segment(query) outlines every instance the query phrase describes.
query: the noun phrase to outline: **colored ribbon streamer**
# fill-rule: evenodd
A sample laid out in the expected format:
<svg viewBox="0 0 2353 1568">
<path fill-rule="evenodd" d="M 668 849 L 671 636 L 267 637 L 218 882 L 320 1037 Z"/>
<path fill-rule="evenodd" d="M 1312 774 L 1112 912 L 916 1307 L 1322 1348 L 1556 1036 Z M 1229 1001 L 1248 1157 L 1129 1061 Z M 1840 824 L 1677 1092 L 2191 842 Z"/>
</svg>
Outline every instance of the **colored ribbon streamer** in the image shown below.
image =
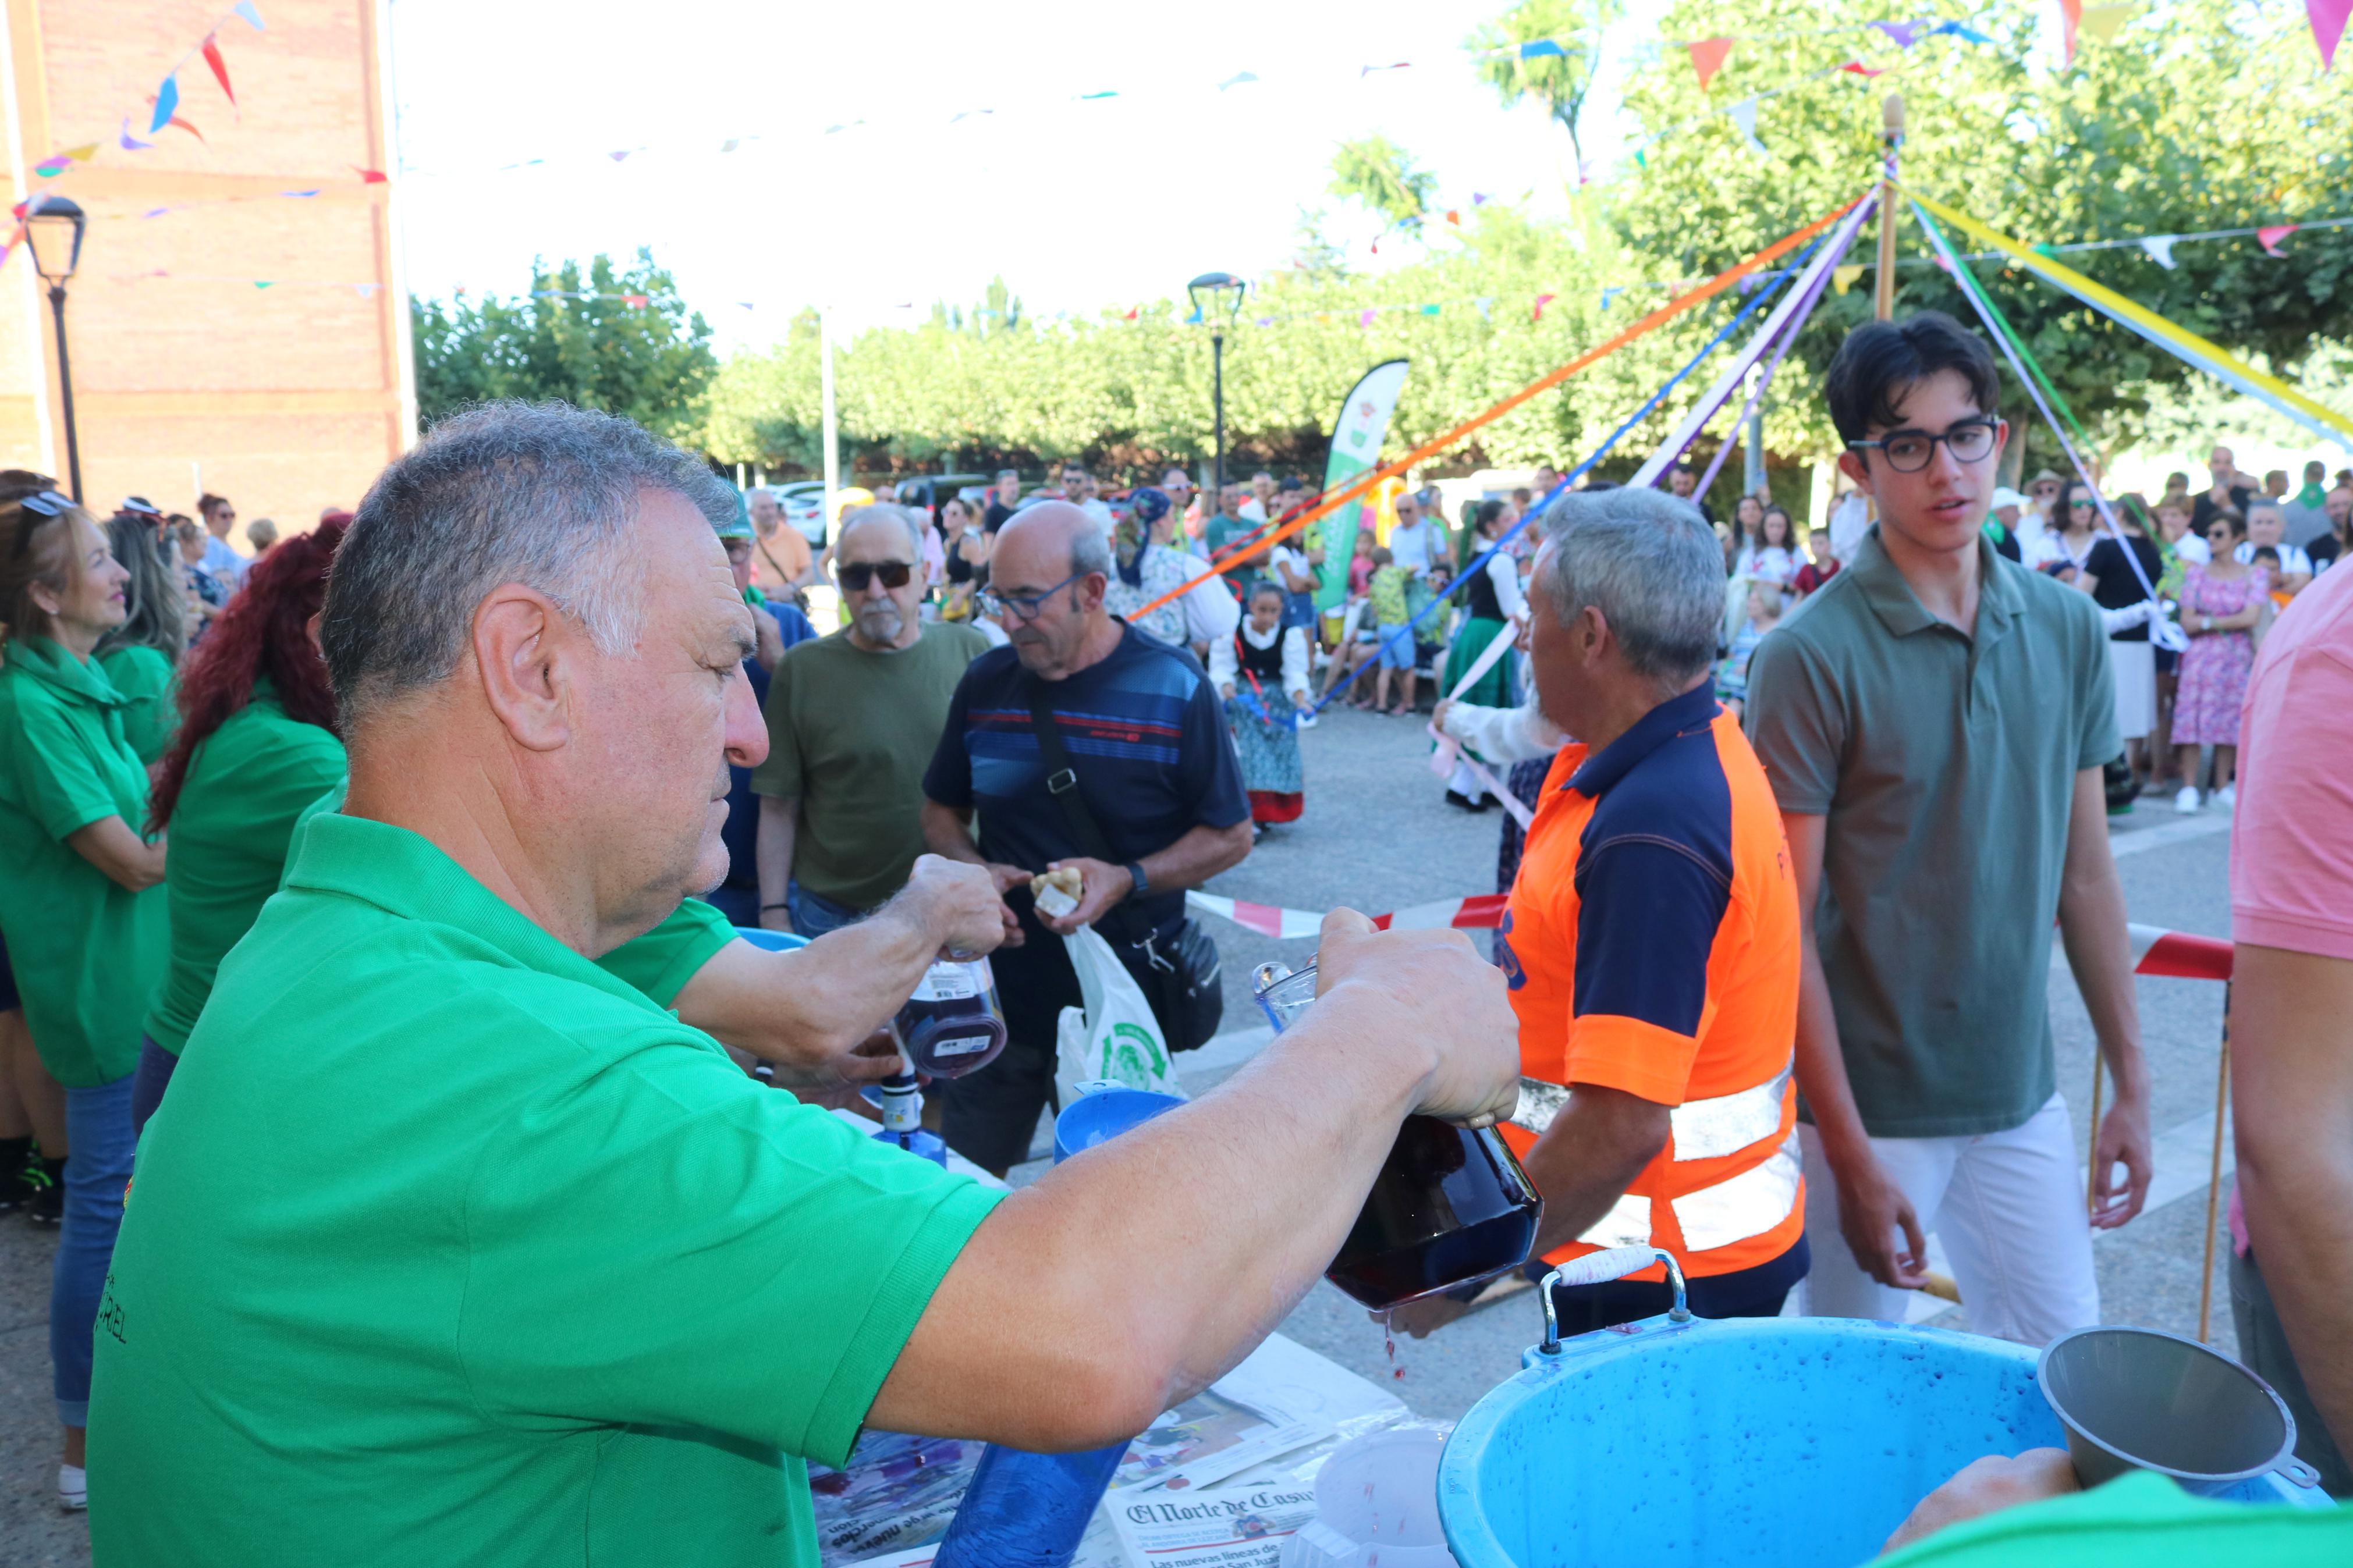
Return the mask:
<svg viewBox="0 0 2353 1568">
<path fill-rule="evenodd" d="M 2090 279 L 1956 210 L 1897 184 L 1905 195 L 1943 221 L 2004 252 L 2051 284 L 2129 328 L 2154 344 L 2244 393 L 2318 434 L 2332 435 L 2353 449 L 2353 419 L 2324 406 L 2272 376 L 2245 363 L 2215 343 L 2185 330 Z"/>
<path fill-rule="evenodd" d="M 1399 458 L 1364 472 L 1261 542 L 1250 553 L 1281 542 L 1352 500 L 1360 500 L 1384 480 L 1400 476 L 1419 462 L 1446 450 L 1466 436 L 1493 422 L 1690 309 L 1736 285 L 1739 280 L 1818 237 L 1867 198 L 1860 197 L 1791 233 L 1649 313 L 1618 333 L 1476 415 L 1413 448 Z M 1134 614 L 1139 616 L 1182 596 L 1206 579 L 1206 573 L 1166 593 Z M 1238 556 L 1213 572 L 1229 571 L 1245 557 Z"/>
</svg>

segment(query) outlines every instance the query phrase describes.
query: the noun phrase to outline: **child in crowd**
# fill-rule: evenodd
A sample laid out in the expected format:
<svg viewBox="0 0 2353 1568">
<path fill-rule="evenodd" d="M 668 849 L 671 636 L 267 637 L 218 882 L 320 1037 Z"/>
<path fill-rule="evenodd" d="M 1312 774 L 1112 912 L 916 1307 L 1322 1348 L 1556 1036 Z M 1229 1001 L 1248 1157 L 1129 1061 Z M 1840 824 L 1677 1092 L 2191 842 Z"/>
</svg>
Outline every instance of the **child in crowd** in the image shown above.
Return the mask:
<svg viewBox="0 0 2353 1568">
<path fill-rule="evenodd" d="M 1352 602 L 1362 600 L 1367 593 L 1370 579 L 1377 564 L 1374 556 L 1378 548 L 1371 529 L 1360 527 L 1357 531 L 1348 575 L 1348 592 Z"/>
<path fill-rule="evenodd" d="M 1407 600 L 1408 573 L 1397 564 L 1385 547 L 1375 552 L 1376 569 L 1369 582 L 1368 597 L 1375 625 L 1373 647 L 1365 657 L 1377 659 L 1379 668 L 1370 709 L 1397 717 L 1413 711 L 1418 677 L 1411 635 L 1399 637 L 1409 620 Z M 1388 701 L 1392 671 L 1402 671 L 1401 701 L 1393 709 Z M 1394 647 L 1388 646 L 1393 637 L 1397 639 Z"/>
<path fill-rule="evenodd" d="M 1393 600 L 1390 609 L 1400 625 L 1404 619 L 1404 587 L 1407 573 L 1395 565 L 1393 554 L 1387 547 L 1374 546 L 1358 556 L 1371 568 L 1365 574 L 1365 603 L 1352 614 L 1353 632 L 1327 663 L 1323 694 L 1328 697 L 1334 689 L 1356 677 L 1376 655 L 1387 629 L 1379 622 L 1385 601 Z M 1378 705 L 1361 694 L 1349 700 L 1349 706 L 1362 710 Z M 1369 535 L 1359 536 L 1361 545 Z"/>
<path fill-rule="evenodd" d="M 1809 530 L 1808 543 L 1810 559 L 1795 573 L 1790 584 L 1790 592 L 1800 601 L 1825 584 L 1840 572 L 1841 564 L 1834 552 L 1828 527 L 1815 527 Z"/>
<path fill-rule="evenodd" d="M 1748 668 L 1751 657 L 1761 639 L 1778 626 L 1782 615 L 1781 594 L 1778 584 L 1762 578 L 1749 581 L 1746 618 L 1731 638 L 1729 652 L 1720 667 L 1716 683 L 1718 700 L 1736 717 L 1741 716 L 1746 695 Z"/>
<path fill-rule="evenodd" d="M 2283 574 L 2281 557 L 2278 550 L 2269 545 L 2259 545 L 2252 553 L 2251 564 L 2264 571 L 2274 584 L 2267 595 L 2277 609 L 2285 609 L 2292 599 L 2291 592 L 2280 584 Z"/>
</svg>

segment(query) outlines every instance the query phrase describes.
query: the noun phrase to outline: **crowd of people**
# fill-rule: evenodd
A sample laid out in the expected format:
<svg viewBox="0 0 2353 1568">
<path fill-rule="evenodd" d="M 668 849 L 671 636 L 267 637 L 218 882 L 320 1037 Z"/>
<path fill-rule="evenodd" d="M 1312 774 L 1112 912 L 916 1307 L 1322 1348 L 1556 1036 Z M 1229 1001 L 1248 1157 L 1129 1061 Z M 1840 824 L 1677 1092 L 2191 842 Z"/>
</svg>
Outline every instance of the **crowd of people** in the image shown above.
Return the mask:
<svg viewBox="0 0 2353 1568">
<path fill-rule="evenodd" d="M 103 522 L 40 474 L 0 476 L 0 1171 L 63 1220 L 50 1303 L 63 1505 L 90 1508 L 100 1563 L 254 1563 L 355 1551 L 457 1560 L 497 1538 L 526 1561 L 667 1560 L 684 1505 L 718 1561 L 815 1562 L 803 1459 L 841 1464 L 865 1426 L 1071 1449 L 1124 1439 L 1246 1353 L 1323 1270 L 1408 1113 L 1493 1122 L 1535 1081 L 1558 1093 L 1549 1122 L 1506 1129 L 1546 1204 L 1527 1277 L 1606 1245 L 1670 1250 L 1702 1316 L 1902 1316 L 1938 1233 L 1976 1331 L 2036 1344 L 2102 1319 L 2091 1236 L 2134 1220 L 2151 1182 L 2150 1087 L 2106 814 L 2120 757 L 2246 750 L 2232 896 L 2244 963 L 2281 977 L 2232 1034 L 2242 1180 L 2232 1215 L 2242 1352 L 2300 1415 L 2304 1456 L 2341 1495 L 2353 1423 L 2353 862 L 2323 823 L 2353 807 L 2346 728 L 2297 720 L 2353 696 L 2353 574 L 2335 573 L 2353 488 L 2299 493 L 2301 542 L 2218 449 L 2211 491 L 2116 507 L 2055 474 L 2002 490 L 1996 363 L 1978 337 L 1933 312 L 1852 333 L 1824 389 L 1865 526 L 1805 531 L 1763 493 L 1715 518 L 1679 464 L 1654 488 L 1534 486 L 1470 503 L 1456 531 L 1424 489 L 1331 561 L 1304 485 L 1263 472 L 1203 497 L 1181 470 L 1119 494 L 1071 462 L 1042 490 L 872 486 L 813 543 L 777 504 L 613 416 L 498 404 L 446 420 L 385 471 L 357 510 L 237 552 L 232 507 L 207 495 L 198 538 L 136 498 Z M 1220 1089 L 1008 1194 L 862 1136 L 828 1110 L 900 1066 L 884 1027 L 941 954 L 990 954 L 1008 1037 L 987 1069 L 932 1087 L 946 1147 L 997 1176 L 1028 1160 L 1082 983 L 1065 937 L 1102 937 L 1179 1052 L 1219 1027 L 1219 958 L 1184 899 L 1303 807 L 1300 733 L 1321 699 L 1416 713 L 1424 678 L 1463 809 L 1507 788 L 1534 809 L 1500 856 L 1509 910 L 1489 965 L 1458 935 L 1326 920 L 1316 1009 Z M 2046 995 L 2055 924 L 2115 1091 L 2094 1129 L 2089 1208 L 2054 1067 Z M 1930 1523 L 2071 1488 L 2065 1467 L 2002 1458 L 1923 1503 Z M 1578 1332 L 1665 1310 L 1657 1268 L 1554 1299 Z M 1435 1333 L 1472 1305 L 1464 1293 L 1400 1308 L 1398 1327 Z"/>
</svg>

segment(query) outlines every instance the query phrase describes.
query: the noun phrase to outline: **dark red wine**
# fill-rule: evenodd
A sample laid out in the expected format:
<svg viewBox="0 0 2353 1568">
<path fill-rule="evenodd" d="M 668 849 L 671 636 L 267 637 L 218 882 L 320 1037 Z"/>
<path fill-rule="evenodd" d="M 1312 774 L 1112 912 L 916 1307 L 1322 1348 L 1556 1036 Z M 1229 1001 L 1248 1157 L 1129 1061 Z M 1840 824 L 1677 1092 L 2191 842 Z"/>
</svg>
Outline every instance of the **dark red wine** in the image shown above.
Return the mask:
<svg viewBox="0 0 2353 1568">
<path fill-rule="evenodd" d="M 1332 1283 L 1369 1309 L 1381 1311 L 1423 1296 L 1483 1280 L 1525 1262 L 1542 1211 L 1542 1199 L 1505 1142 L 1492 1130 L 1470 1131 L 1430 1117 L 1407 1118 L 1352 1229 L 1325 1274 Z"/>
<path fill-rule="evenodd" d="M 987 959 L 967 962 L 944 961 L 932 964 L 913 995 L 892 1018 L 892 1033 L 913 1070 L 934 1079 L 958 1079 L 987 1065 L 999 1055 L 1008 1037 Z"/>
</svg>

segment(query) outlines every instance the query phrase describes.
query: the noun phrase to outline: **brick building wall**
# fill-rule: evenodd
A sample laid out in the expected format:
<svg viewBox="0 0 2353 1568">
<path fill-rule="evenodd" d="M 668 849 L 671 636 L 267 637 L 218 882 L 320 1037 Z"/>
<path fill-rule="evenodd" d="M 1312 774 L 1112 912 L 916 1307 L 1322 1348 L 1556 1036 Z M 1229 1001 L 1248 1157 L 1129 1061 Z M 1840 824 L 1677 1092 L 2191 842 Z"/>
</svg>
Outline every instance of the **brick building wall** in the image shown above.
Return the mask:
<svg viewBox="0 0 2353 1568">
<path fill-rule="evenodd" d="M 198 485 L 233 499 L 243 520 L 272 516 L 284 531 L 309 527 L 323 507 L 354 505 L 379 468 L 414 438 L 414 396 L 392 184 L 364 182 L 358 171 L 390 167 L 381 0 L 259 0 L 268 30 L 256 33 L 220 0 L 5 0 L 5 205 L 38 187 L 74 198 L 90 216 L 67 314 L 85 499 L 102 515 L 128 493 L 192 514 Z M 21 247 L 0 268 L 0 464 L 67 473 L 47 294 Z M 209 26 L 216 26 L 240 108 L 233 109 L 199 58 L 180 70 L 181 113 L 206 140 L 176 128 L 146 136 L 149 94 Z M 45 184 L 30 173 L 42 157 L 97 142 L 100 153 Z M 124 116 L 153 151 L 124 151 L 117 142 Z"/>
</svg>

